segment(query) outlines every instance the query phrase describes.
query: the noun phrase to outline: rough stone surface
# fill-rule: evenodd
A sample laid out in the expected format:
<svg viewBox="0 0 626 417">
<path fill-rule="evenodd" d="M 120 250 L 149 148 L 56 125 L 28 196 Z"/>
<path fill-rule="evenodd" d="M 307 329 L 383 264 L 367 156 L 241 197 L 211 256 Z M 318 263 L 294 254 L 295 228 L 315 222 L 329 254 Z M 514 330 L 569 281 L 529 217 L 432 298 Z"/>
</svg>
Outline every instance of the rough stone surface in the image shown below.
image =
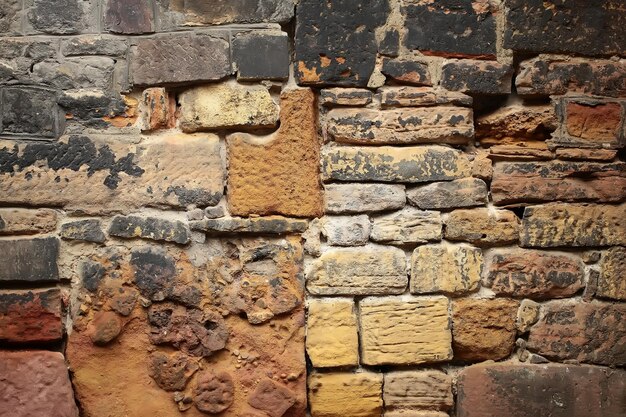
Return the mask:
<svg viewBox="0 0 626 417">
<path fill-rule="evenodd" d="M 520 235 L 521 246 L 528 247 L 562 247 L 569 246 L 578 247 L 597 246 L 626 245 L 626 205 L 613 206 L 607 205 L 597 205 L 563 204 L 556 203 L 525 208 Z"/>
<path fill-rule="evenodd" d="M 0 110 L 0 135 L 16 135 L 31 136 L 43 138 L 56 138 L 61 132 L 59 126 L 59 109 L 56 103 L 56 92 L 46 89 L 27 87 L 6 87 L 1 91 L 4 104 Z"/>
<path fill-rule="evenodd" d="M 323 218 L 322 223 L 321 232 L 325 237 L 328 244 L 332 246 L 363 246 L 368 242 L 372 226 L 368 215 L 360 215 L 356 216 L 327 216 Z"/>
<path fill-rule="evenodd" d="M 443 293 L 455 295 L 471 292 L 477 290 L 480 284 L 483 268 L 483 256 L 481 250 L 467 245 L 456 246 L 446 245 L 425 245 L 417 248 L 413 253 L 411 260 L 411 270 L 410 291 L 414 294 Z"/>
<path fill-rule="evenodd" d="M 302 84 L 326 84 L 346 86 L 366 86 L 375 66 L 377 48 L 374 30 L 385 23 L 389 9 L 388 0 L 372 0 L 358 7 L 336 0 L 326 3 L 321 3 L 316 0 L 303 0 L 298 5 L 296 12 L 295 53 L 295 79 Z M 318 22 L 324 22 L 321 26 Z"/>
<path fill-rule="evenodd" d="M 455 210 L 449 214 L 445 223 L 445 237 L 450 240 L 469 242 L 479 246 L 490 246 L 511 244 L 517 242 L 519 238 L 519 220 L 513 211 L 506 210 L 496 210 L 485 208 L 479 208 L 475 209 L 469 209 Z"/>
<path fill-rule="evenodd" d="M 541 305 L 538 303 L 531 300 L 526 299 L 521 301 L 517 316 L 517 320 L 516 324 L 518 333 L 522 334 L 528 332 L 532 326 L 537 322 L 539 318 Z"/>
<path fill-rule="evenodd" d="M 72 222 L 64 223 L 61 227 L 60 235 L 63 239 L 84 241 L 96 243 L 102 243 L 107 239 L 103 232 L 101 223 L 99 219 L 87 219 Z"/>
<path fill-rule="evenodd" d="M 361 344 L 362 364 L 369 365 L 383 365 L 387 364 L 406 365 L 445 361 L 452 358 L 451 338 L 448 316 L 448 301 L 445 297 L 375 298 L 368 297 L 360 302 Z"/>
<path fill-rule="evenodd" d="M 192 88 L 182 93 L 179 100 L 181 108 L 180 117 L 180 125 L 184 132 L 192 132 L 204 130 L 233 129 L 245 129 L 276 126 L 279 116 L 279 107 L 272 99 L 268 90 L 263 86 L 254 85 L 248 86 L 228 82 Z"/>
<path fill-rule="evenodd" d="M 365 89 L 351 88 L 329 88 L 321 90 L 320 95 L 320 102 L 326 106 L 364 106 L 372 102 L 372 97 L 373 95 L 371 91 Z"/>
<path fill-rule="evenodd" d="M 79 417 L 79 412 L 75 402 L 72 387 L 66 365 L 62 354 L 58 352 L 40 351 L 32 350 L 16 352 L 3 351 L 0 355 L 0 402 L 2 402 L 2 415 L 16 417 L 50 416 L 61 417 Z"/>
<path fill-rule="evenodd" d="M 188 0 L 184 2 L 184 9 L 185 17 L 187 22 L 193 24 L 201 24 L 216 25 L 234 23 L 260 23 L 267 22 L 286 23 L 294 16 L 294 4 L 293 0 L 233 0 L 208 3 L 203 0 Z M 180 2 L 170 2 L 170 4 L 175 10 Z"/>
<path fill-rule="evenodd" d="M 140 34 L 153 32 L 154 28 L 153 19 L 153 10 L 150 2 L 143 0 L 108 0 L 104 8 L 104 29 L 109 32 L 123 34 Z"/>
<path fill-rule="evenodd" d="M 384 59 L 381 71 L 387 78 L 402 84 L 417 85 L 424 85 L 428 86 L 432 85 L 431 77 L 427 63 L 416 61 L 409 61 L 398 59 Z"/>
<path fill-rule="evenodd" d="M 21 18 L 22 2 L 19 0 L 6 0 L 3 4 L 2 15 L 0 15 L 0 33 L 16 34 L 21 31 Z"/>
<path fill-rule="evenodd" d="M 49 342 L 60 341 L 63 336 L 61 293 L 57 288 L 48 290 L 0 291 L 0 341 L 16 343 Z"/>
<path fill-rule="evenodd" d="M 52 232 L 56 229 L 57 221 L 57 214 L 54 210 L 46 209 L 4 209 L 0 208 L 0 235 L 23 234 L 32 234 Z"/>
<path fill-rule="evenodd" d="M 378 242 L 382 242 L 400 245 L 422 243 L 441 240 L 442 236 L 442 221 L 439 212 L 418 210 L 412 207 L 407 207 L 399 211 L 390 214 L 374 217 L 372 223 L 371 240 Z"/>
<path fill-rule="evenodd" d="M 626 17 L 618 2 L 611 1 L 593 2 L 578 0 L 558 4 L 545 3 L 540 0 L 506 0 L 506 29 L 504 35 L 504 47 L 519 51 L 531 51 L 537 53 L 568 53 L 588 55 L 606 55 L 619 54 L 626 50 L 626 35 L 619 28 L 626 24 Z"/>
<path fill-rule="evenodd" d="M 370 109 L 334 109 L 328 113 L 327 132 L 339 143 L 363 144 L 405 144 L 428 143 L 467 143 L 474 133 L 473 126 L 473 118 L 471 109 L 452 107 L 436 107 L 432 108 L 402 109 L 382 111 Z"/>
<path fill-rule="evenodd" d="M 622 304 L 615 304 L 598 302 L 588 303 L 578 303 L 571 301 L 552 301 L 542 305 L 541 319 L 531 328 L 528 343 L 528 349 L 549 359 L 558 360 L 574 360 L 612 366 L 623 366 L 626 362 L 626 346 L 622 342 L 626 336 L 626 306 Z"/>
<path fill-rule="evenodd" d="M 61 51 L 65 57 L 71 56 L 94 55 L 117 56 L 124 56 L 128 50 L 128 46 L 125 40 L 113 36 L 99 35 L 84 35 L 77 37 L 73 37 L 62 42 L 61 47 Z"/>
<path fill-rule="evenodd" d="M 496 163 L 491 186 L 492 200 L 499 205 L 518 203 L 543 202 L 557 201 L 576 202 L 586 201 L 593 202 L 620 202 L 626 198 L 626 164 L 621 162 L 609 163 L 575 162 L 553 161 L 555 162 L 534 162 Z"/>
<path fill-rule="evenodd" d="M 455 359 L 466 361 L 497 360 L 507 357 L 513 351 L 516 333 L 516 321 L 519 302 L 507 299 L 495 299 L 491 300 L 466 298 L 452 302 L 452 331 L 454 354 Z"/>
<path fill-rule="evenodd" d="M 526 105 L 512 104 L 476 118 L 476 138 L 480 140 L 482 145 L 499 145 L 514 144 L 518 142 L 525 147 L 529 147 L 531 141 L 544 141 L 549 138 L 549 132 L 555 130 L 557 126 L 557 120 L 554 107 L 549 105 Z"/>
<path fill-rule="evenodd" d="M 176 122 L 175 116 L 176 110 L 176 104 L 175 97 L 171 95 L 163 88 L 156 87 L 144 90 L 140 106 L 140 114 L 143 126 L 141 130 L 148 131 L 170 128 L 174 127 Z"/>
<path fill-rule="evenodd" d="M 383 87 L 379 89 L 381 104 L 385 106 L 414 107 L 441 105 L 448 105 L 450 104 L 460 106 L 471 107 L 473 101 L 472 97 L 461 93 L 452 92 L 441 89 L 436 89 L 428 87 Z"/>
<path fill-rule="evenodd" d="M 590 149 L 568 148 L 558 148 L 555 153 L 557 158 L 564 160 L 570 160 L 583 161 L 587 160 L 594 161 L 611 161 L 617 156 L 617 150 L 601 149 Z"/>
<path fill-rule="evenodd" d="M 108 231 L 109 235 L 117 237 L 128 238 L 136 238 L 149 239 L 159 241 L 173 242 L 181 244 L 187 244 L 190 240 L 190 233 L 186 225 L 180 221 L 172 221 L 151 217 L 127 216 L 116 216 L 112 221 Z"/>
<path fill-rule="evenodd" d="M 188 83 L 193 82 L 218 80 L 228 76 L 231 72 L 228 39 L 223 35 L 214 35 L 200 34 L 196 35 L 184 34 L 179 34 L 150 38 L 141 38 L 131 53 L 131 68 L 133 85 L 147 86 Z"/>
<path fill-rule="evenodd" d="M 458 91 L 463 93 L 482 94 L 492 95 L 493 94 L 509 94 L 511 91 L 511 78 L 513 73 L 512 68 L 508 65 L 495 62 L 481 61 L 453 61 L 443 65 L 441 77 L 441 85 L 445 88 L 452 91 Z"/>
<path fill-rule="evenodd" d="M 59 274 L 57 264 L 57 259 L 59 255 L 59 240 L 53 237 L 46 238 L 23 239 L 9 240 L 0 240 L 0 251 L 7 262 L 3 262 L 3 266 L 0 270 L 0 282 L 5 281 L 30 282 L 59 281 Z"/>
<path fill-rule="evenodd" d="M 383 396 L 386 410 L 408 409 L 447 410 L 451 409 L 454 403 L 452 392 L 452 381 L 451 377 L 440 371 L 398 371 L 385 374 L 384 379 L 384 387 Z"/>
<path fill-rule="evenodd" d="M 289 39 L 286 33 L 280 32 L 244 32 L 236 35 L 232 41 L 233 59 L 236 64 L 238 69 L 237 76 L 238 80 L 283 80 L 289 78 L 289 67 L 290 63 L 289 46 Z"/>
<path fill-rule="evenodd" d="M 445 209 L 469 207 L 485 205 L 488 200 L 488 193 L 486 184 L 483 180 L 475 178 L 466 178 L 447 182 L 438 182 L 407 190 L 407 198 L 409 203 L 423 209 Z"/>
<path fill-rule="evenodd" d="M 301 217 L 322 215 L 323 198 L 319 179 L 319 161 L 320 145 L 317 138 L 315 104 L 315 96 L 310 89 L 292 89 L 283 92 L 281 98 L 281 113 L 279 130 L 268 136 L 261 138 L 244 134 L 233 134 L 227 138 L 229 161 L 228 192 L 228 201 L 230 212 L 235 215 L 244 215 L 257 214 L 261 215 L 276 214 Z M 241 102 L 231 108 L 241 116 L 245 111 Z M 223 107 L 215 107 L 223 119 L 227 110 Z M 250 107 L 251 111 L 263 112 L 257 107 Z M 268 113 L 265 120 L 269 121 L 275 119 Z M 270 101 L 269 93 L 265 93 Z"/>
<path fill-rule="evenodd" d="M 310 411 L 312 417 L 337 417 L 345 414 L 348 409 L 353 417 L 377 417 L 381 415 L 383 404 L 382 395 L 383 375 L 378 373 L 366 372 L 358 373 L 313 373 L 309 378 L 309 391 Z"/>
<path fill-rule="evenodd" d="M 248 398 L 248 402 L 252 407 L 264 411 L 272 417 L 282 417 L 296 401 L 295 395 L 287 388 L 269 379 L 263 379 L 257 386 L 255 390 Z"/>
<path fill-rule="evenodd" d="M 620 399 L 626 395 L 626 373 L 622 370 L 615 370 L 598 367 L 554 364 L 538 365 L 508 364 L 479 364 L 467 368 L 459 374 L 457 408 L 459 417 L 486 417 L 504 415 L 515 417 L 526 417 L 534 415 L 549 415 L 555 417 L 599 417 L 624 415 L 626 407 Z"/>
<path fill-rule="evenodd" d="M 406 288 L 408 281 L 405 256 L 403 251 L 397 248 L 373 246 L 367 246 L 362 248 L 340 248 L 329 250 L 313 262 L 307 276 L 307 288 L 311 294 L 320 295 L 367 295 L 390 294 L 401 294 Z"/>
<path fill-rule="evenodd" d="M 43 32 L 49 34 L 61 35 L 78 33 L 86 29 L 89 23 L 90 18 L 89 14 L 94 12 L 95 6 L 95 2 L 90 1 L 68 0 L 34 0 L 31 7 L 26 14 L 28 21 L 34 31 Z"/>
<path fill-rule="evenodd" d="M 598 287 L 596 291 L 596 296 L 620 300 L 626 300 L 626 248 L 622 247 L 614 247 L 605 252 L 602 257 L 601 264 L 601 272 L 598 283 Z"/>
<path fill-rule="evenodd" d="M 322 175 L 324 179 L 343 181 L 363 181 L 400 182 L 415 183 L 451 180 L 468 176 L 471 168 L 467 157 L 457 150 L 440 146 L 428 146 L 426 147 L 406 147 L 402 148 L 380 147 L 375 149 L 364 147 L 353 147 L 327 148 L 322 151 Z"/>
<path fill-rule="evenodd" d="M 325 209 L 326 213 L 344 214 L 367 212 L 375 212 L 399 209 L 405 206 L 406 198 L 404 185 L 394 184 L 328 184 L 324 186 Z"/>
<path fill-rule="evenodd" d="M 314 367 L 358 366 L 358 348 L 357 319 L 353 301 L 342 299 L 313 299 L 308 302 L 307 334 L 306 345 L 308 355 Z"/>
<path fill-rule="evenodd" d="M 266 234 L 275 235 L 295 233 L 300 233 L 306 230 L 308 224 L 306 220 L 292 219 L 279 216 L 267 216 L 265 217 L 253 217 L 249 218 L 229 217 L 223 217 L 215 219 L 208 219 L 190 222 L 190 226 L 192 230 L 200 231 L 216 235 L 233 233 L 256 234 Z"/>
<path fill-rule="evenodd" d="M 36 82 L 47 85 L 51 87 L 65 90 L 74 89 L 85 89 L 94 88 L 107 89 L 111 88 L 115 66 L 115 61 L 109 57 L 92 57 L 69 58 L 59 62 L 55 62 L 45 61 L 34 64 L 32 68 L 33 78 Z"/>
<path fill-rule="evenodd" d="M 584 266 L 581 260 L 565 255 L 553 254 L 530 250 L 514 249 L 516 250 L 499 250 L 492 252 L 486 276 L 486 284 L 498 295 L 514 297 L 526 297 L 538 299 L 568 297 L 575 294 L 584 287 Z"/>
</svg>

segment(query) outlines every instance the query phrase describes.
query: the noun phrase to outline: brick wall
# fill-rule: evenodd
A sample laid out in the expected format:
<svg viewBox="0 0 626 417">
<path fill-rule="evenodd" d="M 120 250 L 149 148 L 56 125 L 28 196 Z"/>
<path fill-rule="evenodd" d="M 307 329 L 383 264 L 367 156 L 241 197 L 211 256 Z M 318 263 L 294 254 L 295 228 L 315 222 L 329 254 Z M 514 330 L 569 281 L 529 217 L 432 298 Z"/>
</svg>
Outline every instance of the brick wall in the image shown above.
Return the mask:
<svg viewBox="0 0 626 417">
<path fill-rule="evenodd" d="M 626 79 L 626 9 L 620 1 L 458 0 L 370 0 L 358 1 L 280 0 L 0 0 L 0 399 L 0 417 L 163 417 L 217 415 L 227 417 L 532 417 L 617 417 L 626 415 Z"/>
</svg>

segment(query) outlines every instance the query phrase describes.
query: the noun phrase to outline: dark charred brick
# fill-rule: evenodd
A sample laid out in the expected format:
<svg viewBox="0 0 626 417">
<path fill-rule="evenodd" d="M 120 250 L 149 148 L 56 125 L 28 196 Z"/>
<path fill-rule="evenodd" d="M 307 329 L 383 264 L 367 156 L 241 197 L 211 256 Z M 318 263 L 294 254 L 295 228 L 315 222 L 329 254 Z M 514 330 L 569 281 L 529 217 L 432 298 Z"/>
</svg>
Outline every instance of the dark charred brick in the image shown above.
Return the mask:
<svg viewBox="0 0 626 417">
<path fill-rule="evenodd" d="M 48 342 L 60 340 L 63 335 L 63 328 L 61 319 L 62 307 L 60 290 L 56 289 L 46 290 L 18 291 L 0 291 L 0 341 L 5 341 L 17 343 L 40 342 Z"/>
<path fill-rule="evenodd" d="M 542 305 L 542 313 L 539 321 L 531 328 L 528 340 L 528 349 L 549 359 L 561 361 L 566 360 L 573 360 L 611 366 L 622 366 L 626 364 L 626 344 L 622 343 L 626 335 L 626 305 L 600 302 L 586 303 L 575 301 L 552 301 Z"/>
<path fill-rule="evenodd" d="M 390 29 L 385 32 L 381 41 L 378 47 L 379 54 L 395 57 L 399 56 L 400 38 L 400 32 L 396 29 Z"/>
<path fill-rule="evenodd" d="M 2 112 L 0 116 L 1 123 L 0 128 L 0 133 L 6 135 L 19 135 L 32 136 L 46 138 L 55 138 L 60 134 L 59 129 L 59 111 L 56 101 L 57 101 L 56 92 L 39 88 L 17 87 L 8 87 L 1 90 L 2 98 Z"/>
<path fill-rule="evenodd" d="M 405 46 L 410 49 L 419 50 L 426 54 L 465 58 L 470 57 L 493 59 L 496 53 L 496 23 L 494 15 L 496 11 L 495 6 L 490 2 L 470 0 L 444 0 L 433 2 L 420 2 L 410 4 L 404 7 L 408 32 Z"/>
<path fill-rule="evenodd" d="M 140 34 L 153 32 L 153 14 L 151 0 L 108 0 L 104 12 L 104 27 L 106 31 L 123 34 Z"/>
<path fill-rule="evenodd" d="M 441 85 L 448 90 L 474 94 L 509 94 L 511 91 L 512 68 L 508 65 L 495 62 L 477 61 L 453 61 L 445 64 L 442 69 L 441 81 Z"/>
<path fill-rule="evenodd" d="M 104 266 L 99 263 L 91 261 L 86 261 L 81 264 L 80 268 L 80 274 L 83 287 L 92 293 L 96 293 L 100 284 L 104 277 L 106 272 Z"/>
<path fill-rule="evenodd" d="M 294 4 L 293 0 L 221 0 L 208 2 L 205 0 L 186 0 L 184 3 L 184 11 L 186 15 L 186 20 L 191 23 L 209 24 L 213 25 L 217 24 L 238 23 L 261 23 L 265 22 L 280 23 L 286 23 L 293 17 L 294 11 Z M 172 8 L 177 9 L 174 3 Z M 169 1 L 171 4 L 176 2 Z"/>
<path fill-rule="evenodd" d="M 331 107 L 334 106 L 364 106 L 372 102 L 373 93 L 367 89 L 349 88 L 331 88 L 321 90 L 320 95 L 320 100 L 323 105 Z"/>
<path fill-rule="evenodd" d="M 59 253 L 59 240 L 53 237 L 47 238 L 28 239 L 10 240 L 0 240 L 0 251 L 4 260 L 2 267 L 0 269 L 0 282 L 5 281 L 37 282 L 52 281 L 59 281 L 59 276 L 57 264 L 57 260 Z"/>
<path fill-rule="evenodd" d="M 385 59 L 383 62 L 382 73 L 387 77 L 395 82 L 402 84 L 431 86 L 432 84 L 428 64 L 416 61 L 407 61 L 396 59 Z"/>
<path fill-rule="evenodd" d="M 63 239 L 70 240 L 77 240 L 98 243 L 103 243 L 106 239 L 101 227 L 101 223 L 99 219 L 87 219 L 63 224 L 61 227 L 60 235 Z"/>
<path fill-rule="evenodd" d="M 504 38 L 504 46 L 513 50 L 536 53 L 571 53 L 589 56 L 623 54 L 626 49 L 626 33 L 623 29 L 626 25 L 626 14 L 623 9 L 623 3 L 619 0 L 575 0 L 561 1 L 523 0 L 505 0 L 506 28 Z"/>
<path fill-rule="evenodd" d="M 110 125 L 106 120 L 124 115 L 127 107 L 124 101 L 121 97 L 112 95 L 113 94 L 93 90 L 95 91 L 62 92 L 58 100 L 58 104 L 65 113 L 66 117 L 74 121 L 79 121 L 88 127 L 105 128 Z"/>
<path fill-rule="evenodd" d="M 109 230 L 109 235 L 124 238 L 136 238 L 149 239 L 159 241 L 173 242 L 181 244 L 187 244 L 190 240 L 190 232 L 184 223 L 180 221 L 173 221 L 151 217 L 125 216 L 116 216 L 112 221 Z"/>
<path fill-rule="evenodd" d="M 193 82 L 218 80 L 232 74 L 229 51 L 229 43 L 225 34 L 215 34 L 179 34 L 140 39 L 131 54 L 131 76 L 134 85 L 152 85 L 181 84 Z"/>
<path fill-rule="evenodd" d="M 369 0 L 359 3 L 335 0 L 324 2 L 316 0 L 301 0 L 297 8 L 295 64 L 296 79 L 301 84 L 319 85 L 323 84 L 347 86 L 366 86 L 375 66 L 377 48 L 374 30 L 385 23 L 389 10 L 388 0 Z"/>
<path fill-rule="evenodd" d="M 169 292 L 176 275 L 176 270 L 174 260 L 162 251 L 142 248 L 132 252 L 130 263 L 134 271 L 134 281 L 141 294 L 149 299 L 164 298 L 165 294 Z"/>
<path fill-rule="evenodd" d="M 52 34 L 73 34 L 81 32 L 88 26 L 89 14 L 92 4 L 90 1 L 77 0 L 34 0 L 33 7 L 27 13 L 28 21 L 36 31 Z"/>
<path fill-rule="evenodd" d="M 61 51 L 64 56 L 98 55 L 111 56 L 124 56 L 129 48 L 126 41 L 117 37 L 96 35 L 85 35 L 87 36 L 74 37 L 64 41 L 61 46 Z"/>
<path fill-rule="evenodd" d="M 308 224 L 306 220 L 293 219 L 277 216 L 269 216 L 265 217 L 248 218 L 232 217 L 227 217 L 216 219 L 208 219 L 197 221 L 193 221 L 190 225 L 193 230 L 203 231 L 209 234 L 226 234 L 235 233 L 258 234 L 282 234 L 301 233 L 305 231 Z"/>
<path fill-rule="evenodd" d="M 614 417 L 626 415 L 626 403 L 622 400 L 626 395 L 626 371 L 600 367 L 554 364 L 538 365 L 508 364 L 491 364 L 474 365 L 461 371 L 458 382 L 457 417 L 488 417 L 499 416 L 520 417 L 545 416 L 558 417 Z"/>
<path fill-rule="evenodd" d="M 280 32 L 276 33 L 258 32 L 244 32 L 236 35 L 232 41 L 233 57 L 238 69 L 237 78 L 243 80 L 283 80 L 288 78 L 289 74 L 290 54 L 289 39 L 286 33 Z"/>
<path fill-rule="evenodd" d="M 603 60 L 586 60 L 574 58 L 566 60 L 562 60 L 539 58 L 535 58 L 520 63 L 520 69 L 515 81 L 518 94 L 525 96 L 538 96 L 561 95 L 571 92 L 612 97 L 618 97 L 626 95 L 626 64 L 617 61 Z"/>
</svg>

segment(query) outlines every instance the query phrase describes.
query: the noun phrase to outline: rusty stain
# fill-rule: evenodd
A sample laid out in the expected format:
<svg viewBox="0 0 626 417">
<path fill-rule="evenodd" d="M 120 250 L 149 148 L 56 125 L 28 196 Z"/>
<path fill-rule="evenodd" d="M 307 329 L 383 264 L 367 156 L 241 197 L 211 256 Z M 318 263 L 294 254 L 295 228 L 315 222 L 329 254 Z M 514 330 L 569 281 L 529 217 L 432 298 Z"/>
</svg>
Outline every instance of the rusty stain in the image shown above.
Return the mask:
<svg viewBox="0 0 626 417">
<path fill-rule="evenodd" d="M 302 75 L 302 80 L 306 82 L 316 82 L 320 81 L 320 74 L 317 72 L 317 68 L 315 68 L 309 69 L 306 65 L 304 61 L 299 61 L 298 64 L 298 70 Z"/>
</svg>

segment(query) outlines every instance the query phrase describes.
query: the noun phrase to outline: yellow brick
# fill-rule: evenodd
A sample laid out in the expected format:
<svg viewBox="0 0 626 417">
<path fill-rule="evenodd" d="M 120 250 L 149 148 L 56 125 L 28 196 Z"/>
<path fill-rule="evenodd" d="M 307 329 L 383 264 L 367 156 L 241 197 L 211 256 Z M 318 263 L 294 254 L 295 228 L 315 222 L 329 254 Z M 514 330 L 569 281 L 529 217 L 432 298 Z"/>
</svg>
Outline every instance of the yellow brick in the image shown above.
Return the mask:
<svg viewBox="0 0 626 417">
<path fill-rule="evenodd" d="M 358 345 L 357 324 L 353 301 L 331 299 L 322 300 L 317 299 L 309 301 L 308 306 L 307 336 L 306 343 L 307 351 L 314 367 L 326 367 L 358 365 Z"/>
<path fill-rule="evenodd" d="M 365 372 L 356 374 L 348 373 L 330 373 L 326 374 L 314 373 L 309 378 L 309 398 L 311 417 L 380 417 L 382 410 L 382 384 L 383 378 L 381 374 Z"/>
</svg>

